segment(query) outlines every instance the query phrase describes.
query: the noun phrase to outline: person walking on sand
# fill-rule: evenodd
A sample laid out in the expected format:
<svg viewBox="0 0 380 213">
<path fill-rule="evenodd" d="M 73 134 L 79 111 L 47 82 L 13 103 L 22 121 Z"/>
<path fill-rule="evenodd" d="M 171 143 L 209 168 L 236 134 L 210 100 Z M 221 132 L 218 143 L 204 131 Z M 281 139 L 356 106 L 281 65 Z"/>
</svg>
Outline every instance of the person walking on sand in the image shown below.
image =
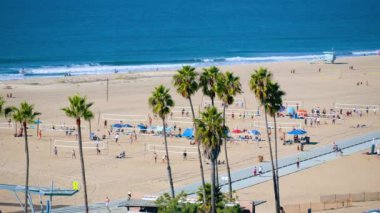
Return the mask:
<svg viewBox="0 0 380 213">
<path fill-rule="evenodd" d="M 105 204 L 108 211 L 110 212 L 110 210 L 109 206 L 110 200 L 108 196 L 107 196 L 105 200 Z"/>
<path fill-rule="evenodd" d="M 72 159 L 76 159 L 76 154 L 75 149 L 72 149 Z"/>
<path fill-rule="evenodd" d="M 301 159 L 297 158 L 297 164 L 296 162 L 297 168 L 298 170 L 300 167 L 300 160 Z"/>
<path fill-rule="evenodd" d="M 57 156 L 58 156 L 58 151 L 56 145 L 54 148 L 54 155 Z"/>
<path fill-rule="evenodd" d="M 258 171 L 259 175 L 261 175 L 263 173 L 262 168 L 263 167 L 259 166 Z"/>
<path fill-rule="evenodd" d="M 186 150 L 184 150 L 183 155 L 183 159 L 186 160 L 187 160 L 187 154 Z"/>
<path fill-rule="evenodd" d="M 253 175 L 256 176 L 257 174 L 257 169 L 255 165 L 253 172 Z"/>
<path fill-rule="evenodd" d="M 119 135 L 119 133 L 116 133 L 115 138 L 115 142 L 118 143 Z"/>
<path fill-rule="evenodd" d="M 158 153 L 154 152 L 154 160 L 156 164 L 157 162 L 157 154 Z"/>
<path fill-rule="evenodd" d="M 377 157 L 379 160 L 380 156 L 380 148 L 378 148 L 377 151 Z"/>
</svg>

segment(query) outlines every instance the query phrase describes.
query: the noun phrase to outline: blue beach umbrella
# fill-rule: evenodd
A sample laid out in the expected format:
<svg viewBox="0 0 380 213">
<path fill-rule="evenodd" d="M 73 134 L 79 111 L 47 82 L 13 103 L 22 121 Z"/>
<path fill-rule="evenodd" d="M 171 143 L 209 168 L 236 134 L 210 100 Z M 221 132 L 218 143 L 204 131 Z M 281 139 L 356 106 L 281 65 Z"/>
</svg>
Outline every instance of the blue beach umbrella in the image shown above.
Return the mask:
<svg viewBox="0 0 380 213">
<path fill-rule="evenodd" d="M 133 126 L 129 124 L 128 124 L 121 125 L 125 128 L 132 128 Z"/>
<path fill-rule="evenodd" d="M 112 128 L 121 128 L 124 126 L 122 124 L 118 123 L 114 124 L 112 124 Z"/>
<path fill-rule="evenodd" d="M 186 137 L 189 138 L 193 137 L 193 128 L 186 128 L 182 135 L 182 137 Z"/>
<path fill-rule="evenodd" d="M 34 124 L 41 124 L 43 122 L 38 119 L 34 121 Z"/>
<path fill-rule="evenodd" d="M 144 124 L 141 124 L 137 125 L 137 128 L 141 129 L 139 130 L 143 130 L 147 129 Z"/>
<path fill-rule="evenodd" d="M 302 135 L 307 133 L 307 131 L 300 129 L 295 129 L 287 133 L 290 135 Z"/>
<path fill-rule="evenodd" d="M 254 135 L 261 135 L 260 131 L 256 130 L 251 130 L 250 129 L 249 134 Z"/>
</svg>

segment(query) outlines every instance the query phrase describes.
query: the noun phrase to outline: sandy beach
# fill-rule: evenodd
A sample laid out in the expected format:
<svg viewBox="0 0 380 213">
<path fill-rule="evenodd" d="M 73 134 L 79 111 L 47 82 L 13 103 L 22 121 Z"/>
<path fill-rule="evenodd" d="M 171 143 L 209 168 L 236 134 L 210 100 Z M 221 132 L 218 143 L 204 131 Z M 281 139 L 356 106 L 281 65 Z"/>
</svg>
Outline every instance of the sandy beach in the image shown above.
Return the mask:
<svg viewBox="0 0 380 213">
<path fill-rule="evenodd" d="M 140 120 L 152 113 L 148 105 L 148 98 L 155 86 L 162 84 L 171 88 L 170 92 L 177 106 L 170 124 L 174 124 L 184 129 L 192 124 L 181 124 L 180 121 L 192 121 L 187 118 L 183 118 L 180 112 L 183 107 L 189 107 L 188 102 L 177 94 L 171 83 L 173 71 L 158 71 L 153 72 L 122 73 L 107 75 L 77 76 L 56 78 L 4 81 L 0 82 L 0 95 L 6 99 L 6 106 L 16 105 L 25 100 L 35 106 L 35 110 L 43 114 L 39 117 L 43 124 L 66 125 L 75 125 L 74 120 L 67 117 L 60 109 L 69 105 L 67 97 L 76 94 L 84 95 L 94 104 L 92 108 L 96 118 L 91 123 L 92 131 L 99 136 L 108 134 L 101 116 L 105 114 L 139 115 Z M 286 93 L 285 101 L 299 101 L 301 109 L 324 108 L 328 111 L 337 103 L 372 105 L 380 105 L 380 56 L 367 56 L 365 57 L 338 58 L 335 64 L 310 64 L 306 61 L 279 62 L 226 66 L 220 67 L 222 71 L 230 70 L 240 77 L 244 93 L 236 98 L 245 101 L 247 109 L 257 109 L 258 103 L 248 86 L 251 73 L 262 66 L 273 72 L 274 78 Z M 102 202 L 108 196 L 111 201 L 126 198 L 128 191 L 132 192 L 134 198 L 155 194 L 169 189 L 165 164 L 160 161 L 164 153 L 158 152 L 158 160 L 155 164 L 152 149 L 163 147 L 163 138 L 159 136 L 137 135 L 137 141 L 130 143 L 130 135 L 120 134 L 119 143 L 114 143 L 114 135 L 107 141 L 107 147 L 99 156 L 94 149 L 85 150 L 85 160 L 89 199 L 89 203 Z M 337 160 L 280 178 L 281 186 L 282 205 L 314 202 L 318 202 L 321 195 L 368 192 L 380 192 L 380 166 L 380 159 L 358 153 L 351 156 L 343 156 Z M 72 181 L 81 181 L 79 152 L 76 159 L 72 159 L 71 154 L 72 148 L 58 148 L 58 156 L 54 156 L 53 148 L 55 140 L 76 141 L 75 134 L 66 137 L 65 131 L 42 131 L 42 138 L 38 139 L 35 129 L 30 129 L 30 186 L 49 187 L 54 179 L 54 185 L 61 188 L 71 188 Z M 328 120 L 322 120 L 319 126 L 304 126 L 303 120 L 279 118 L 278 122 L 288 123 L 292 122 L 301 123 L 315 145 L 305 146 L 305 151 L 317 147 L 331 144 L 337 140 L 351 137 L 380 129 L 380 113 L 368 112 L 363 111 L 362 117 L 354 113 L 352 117 L 344 117 L 334 125 Z M 0 128 L 0 183 L 24 185 L 25 177 L 24 137 L 13 138 L 14 128 Z M 182 138 L 168 138 L 169 146 L 180 146 L 178 153 L 170 154 L 173 172 L 174 186 L 178 187 L 200 181 L 199 166 L 196 155 L 192 153 L 195 147 L 189 144 L 189 140 Z M 267 143 L 263 142 L 259 148 L 255 142 L 227 144 L 232 171 L 257 165 L 257 155 L 263 155 L 265 160 L 269 160 Z M 238 191 L 235 194 L 242 200 L 265 200 L 268 202 L 258 207 L 259 212 L 274 212 L 273 187 L 271 181 Z M 233 106 L 229 109 L 236 114 L 236 118 L 227 117 L 227 125 L 232 129 L 259 129 L 263 134 L 265 129 L 254 127 L 254 121 L 263 122 L 264 118 L 238 118 L 239 110 Z M 16 212 L 21 210 L 12 192 L 0 190 L 0 209 L 4 212 Z M 58 197 L 54 199 L 54 205 L 83 205 L 83 195 L 81 191 L 72 197 Z M 344 209 L 336 212 L 358 212 L 380 206 L 379 202 L 354 203 L 355 207 Z M 279 145 L 279 158 L 297 153 L 297 145 Z M 200 90 L 194 98 L 194 103 L 200 110 L 203 98 Z M 187 160 L 182 159 L 181 149 L 185 149 L 190 153 Z M 126 159 L 114 159 L 121 151 L 125 151 L 127 155 Z M 83 122 L 85 126 L 83 135 L 89 136 L 89 123 Z M 160 119 L 154 118 L 153 124 L 161 125 Z M 40 197 L 34 195 L 33 199 L 37 205 Z M 109 81 L 109 95 L 107 100 L 107 77 Z M 220 172 L 225 174 L 225 166 L 220 166 Z M 208 180 L 210 172 L 208 167 L 205 174 Z M 6 119 L 0 117 L 0 123 L 7 123 Z M 10 92 L 15 98 L 5 98 Z M 108 125 L 119 122 L 108 120 Z M 295 74 L 289 73 L 294 68 Z M 365 127 L 356 128 L 358 124 Z M 222 153 L 220 159 L 225 160 Z M 140 122 L 130 122 L 135 125 Z"/>
</svg>

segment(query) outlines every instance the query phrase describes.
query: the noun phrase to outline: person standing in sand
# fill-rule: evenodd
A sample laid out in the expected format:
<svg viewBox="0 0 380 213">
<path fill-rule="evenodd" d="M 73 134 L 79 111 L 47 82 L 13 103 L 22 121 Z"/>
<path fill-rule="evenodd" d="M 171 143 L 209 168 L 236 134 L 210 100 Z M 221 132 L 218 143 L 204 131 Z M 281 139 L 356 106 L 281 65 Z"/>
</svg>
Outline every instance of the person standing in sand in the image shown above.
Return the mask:
<svg viewBox="0 0 380 213">
<path fill-rule="evenodd" d="M 54 148 L 54 155 L 57 156 L 58 156 L 58 151 L 56 145 Z"/>
<path fill-rule="evenodd" d="M 72 159 L 76 159 L 76 154 L 75 149 L 72 149 Z"/>
<path fill-rule="evenodd" d="M 115 142 L 118 143 L 119 135 L 119 133 L 116 133 L 115 138 Z"/>
<path fill-rule="evenodd" d="M 156 164 L 157 162 L 157 154 L 158 153 L 154 152 L 154 160 Z"/>
<path fill-rule="evenodd" d="M 301 159 L 297 158 L 297 163 L 296 161 L 297 169 L 301 168 L 300 167 L 300 160 Z"/>
</svg>

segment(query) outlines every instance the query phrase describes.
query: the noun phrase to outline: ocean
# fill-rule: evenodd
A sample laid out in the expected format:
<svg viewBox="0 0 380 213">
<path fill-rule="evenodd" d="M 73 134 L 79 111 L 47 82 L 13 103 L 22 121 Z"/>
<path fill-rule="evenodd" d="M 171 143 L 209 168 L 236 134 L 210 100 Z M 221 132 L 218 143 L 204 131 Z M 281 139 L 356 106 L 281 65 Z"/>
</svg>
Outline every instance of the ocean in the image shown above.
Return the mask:
<svg viewBox="0 0 380 213">
<path fill-rule="evenodd" d="M 161 1 L 137 0 L 68 0 L 62 1 L 40 0 L 35 1 L 25 0 L 2 0 L 0 8 L 0 80 L 40 77 L 89 74 L 169 69 L 176 69 L 185 64 L 196 66 L 202 66 L 273 61 L 310 60 L 321 55 L 323 51 L 334 51 L 338 56 L 373 55 L 380 49 L 380 0 L 372 0 L 215 0 L 199 1 L 167 0 Z"/>
</svg>

